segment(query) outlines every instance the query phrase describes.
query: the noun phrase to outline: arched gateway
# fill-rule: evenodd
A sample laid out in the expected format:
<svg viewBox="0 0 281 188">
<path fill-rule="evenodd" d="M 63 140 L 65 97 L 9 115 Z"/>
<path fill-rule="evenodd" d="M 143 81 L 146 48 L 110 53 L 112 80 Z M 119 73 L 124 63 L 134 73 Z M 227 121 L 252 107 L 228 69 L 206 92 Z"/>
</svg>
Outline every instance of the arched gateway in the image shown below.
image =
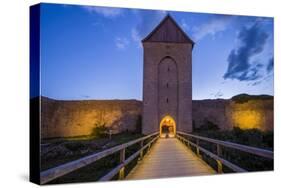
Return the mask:
<svg viewBox="0 0 281 188">
<path fill-rule="evenodd" d="M 168 115 L 162 118 L 164 119 L 161 120 L 159 129 L 160 137 L 175 137 L 176 131 L 176 124 L 175 120 L 170 116 Z"/>
<path fill-rule="evenodd" d="M 192 67 L 191 63 L 192 51 L 194 43 L 182 30 L 173 19 L 171 16 L 167 15 L 155 29 L 142 41 L 144 50 L 143 96 L 143 109 L 142 132 L 143 134 L 147 134 L 159 131 L 161 137 L 162 136 L 167 135 L 171 137 L 175 136 L 176 131 L 191 132 L 192 130 Z"/>
</svg>

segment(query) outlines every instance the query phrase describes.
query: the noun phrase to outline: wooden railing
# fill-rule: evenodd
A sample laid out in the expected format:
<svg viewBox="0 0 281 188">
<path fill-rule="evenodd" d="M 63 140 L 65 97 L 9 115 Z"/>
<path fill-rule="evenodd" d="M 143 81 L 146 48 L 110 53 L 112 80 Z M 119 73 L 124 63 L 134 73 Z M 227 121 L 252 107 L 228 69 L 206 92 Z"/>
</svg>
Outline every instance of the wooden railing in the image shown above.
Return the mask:
<svg viewBox="0 0 281 188">
<path fill-rule="evenodd" d="M 196 148 L 196 153 L 199 157 L 200 155 L 200 151 L 204 153 L 215 160 L 216 160 L 217 164 L 217 172 L 219 173 L 223 173 L 222 169 L 222 165 L 226 166 L 235 172 L 244 172 L 248 171 L 244 169 L 222 158 L 222 147 L 234 149 L 248 153 L 258 156 L 273 160 L 273 155 L 274 155 L 272 151 L 262 149 L 243 145 L 230 142 L 213 139 L 195 135 L 182 132 L 177 132 L 177 138 L 181 141 L 185 143 L 188 147 L 192 146 Z M 200 140 L 204 141 L 209 143 L 216 144 L 216 154 L 215 154 L 200 146 Z M 191 142 L 191 138 L 195 139 L 195 142 Z"/>
<path fill-rule="evenodd" d="M 98 160 L 113 154 L 117 152 L 120 152 L 120 163 L 107 174 L 100 179 L 100 181 L 104 181 L 112 179 L 113 177 L 119 173 L 119 179 L 123 179 L 124 178 L 124 174 L 125 166 L 128 164 L 138 156 L 142 158 L 144 153 L 143 151 L 147 148 L 149 149 L 153 143 L 157 140 L 159 136 L 158 132 L 151 134 L 124 144 L 119 145 L 114 147 L 94 154 L 87 156 L 81 158 L 65 164 L 49 169 L 40 173 L 40 176 L 41 184 L 44 184 L 69 173 L 76 170 L 86 166 Z M 125 152 L 128 147 L 138 143 L 140 143 L 141 148 L 136 152 L 126 159 L 125 156 Z M 144 143 L 148 138 L 152 138 L 148 143 L 144 145 Z"/>
</svg>

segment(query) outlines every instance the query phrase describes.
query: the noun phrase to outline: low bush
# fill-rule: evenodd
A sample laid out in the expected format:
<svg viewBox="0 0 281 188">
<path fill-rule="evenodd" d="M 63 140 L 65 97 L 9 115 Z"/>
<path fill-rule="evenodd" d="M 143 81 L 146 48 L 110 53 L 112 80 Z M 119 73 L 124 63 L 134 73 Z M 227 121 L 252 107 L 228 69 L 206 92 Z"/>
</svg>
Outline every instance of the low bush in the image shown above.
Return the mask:
<svg viewBox="0 0 281 188">
<path fill-rule="evenodd" d="M 95 138 L 101 138 L 105 137 L 107 132 L 108 132 L 108 128 L 106 127 L 104 123 L 96 123 L 92 130 L 91 135 L 92 136 Z"/>
</svg>

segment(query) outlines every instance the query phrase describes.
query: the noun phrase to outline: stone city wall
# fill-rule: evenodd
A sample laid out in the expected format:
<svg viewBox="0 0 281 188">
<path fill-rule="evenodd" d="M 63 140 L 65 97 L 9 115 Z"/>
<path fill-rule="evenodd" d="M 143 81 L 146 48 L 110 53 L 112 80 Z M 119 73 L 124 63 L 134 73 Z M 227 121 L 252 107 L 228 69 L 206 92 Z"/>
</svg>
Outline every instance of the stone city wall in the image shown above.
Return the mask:
<svg viewBox="0 0 281 188">
<path fill-rule="evenodd" d="M 115 133 L 126 131 L 135 132 L 140 132 L 141 128 L 139 127 L 141 123 L 142 103 L 141 101 L 133 100 L 91 100 L 69 101 L 55 100 L 43 97 L 42 96 L 41 105 L 42 110 L 41 123 L 41 134 L 42 138 L 61 137 L 69 137 L 87 135 L 92 134 L 93 128 L 98 125 L 103 124 Z M 192 105 L 193 126 L 198 129 L 208 121 L 218 126 L 220 130 L 227 130 L 231 129 L 235 126 L 242 128 L 242 129 L 255 128 L 262 130 L 273 130 L 273 100 L 250 100 L 243 103 L 239 103 L 232 100 L 217 99 L 215 100 L 193 100 Z"/>
</svg>

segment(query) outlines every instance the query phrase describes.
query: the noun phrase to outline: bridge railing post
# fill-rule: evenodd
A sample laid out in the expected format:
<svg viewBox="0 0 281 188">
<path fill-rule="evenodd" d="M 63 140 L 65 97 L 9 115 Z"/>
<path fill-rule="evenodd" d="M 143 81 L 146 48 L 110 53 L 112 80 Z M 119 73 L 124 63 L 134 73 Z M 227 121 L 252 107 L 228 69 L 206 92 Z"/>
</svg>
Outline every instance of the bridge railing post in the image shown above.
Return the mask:
<svg viewBox="0 0 281 188">
<path fill-rule="evenodd" d="M 197 137 L 196 139 L 196 152 L 197 156 L 201 157 L 200 156 L 199 143 L 199 139 Z"/>
<path fill-rule="evenodd" d="M 143 157 L 143 148 L 142 150 L 144 142 L 143 139 L 140 143 L 141 150 L 139 159 L 140 161 Z"/>
<path fill-rule="evenodd" d="M 125 159 L 125 149 L 126 148 L 120 150 L 120 163 L 124 163 Z M 119 178 L 120 180 L 124 179 L 125 175 L 125 166 L 123 167 L 119 170 Z"/>
<path fill-rule="evenodd" d="M 187 145 L 189 149 L 191 149 L 190 142 L 190 137 L 187 137 Z"/>
<path fill-rule="evenodd" d="M 149 152 L 151 147 L 151 144 L 149 144 L 148 147 L 147 152 Z"/>
<path fill-rule="evenodd" d="M 222 162 L 220 160 L 216 160 L 217 162 L 217 169 L 218 173 L 223 173 L 222 166 Z M 222 154 L 221 147 L 219 144 L 216 145 L 217 149 L 217 156 L 221 157 Z"/>
</svg>

